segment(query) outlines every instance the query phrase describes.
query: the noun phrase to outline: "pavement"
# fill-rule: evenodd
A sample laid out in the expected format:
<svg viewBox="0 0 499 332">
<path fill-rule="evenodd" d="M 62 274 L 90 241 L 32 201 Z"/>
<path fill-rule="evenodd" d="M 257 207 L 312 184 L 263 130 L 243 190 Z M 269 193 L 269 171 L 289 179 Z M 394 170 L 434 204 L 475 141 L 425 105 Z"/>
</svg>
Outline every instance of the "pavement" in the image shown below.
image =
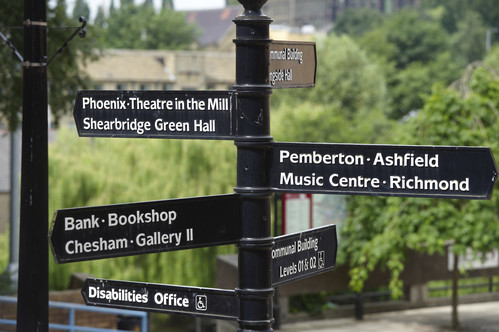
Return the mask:
<svg viewBox="0 0 499 332">
<path fill-rule="evenodd" d="M 363 320 L 359 321 L 352 318 L 343 318 L 305 321 L 289 324 L 282 324 L 281 329 L 275 331 L 292 332 L 306 332 L 310 331 L 319 332 L 443 332 L 450 331 L 451 311 L 451 306 L 442 306 L 438 307 L 433 307 L 383 313 L 369 314 L 365 314 Z M 499 301 L 487 302 L 469 304 L 462 304 L 458 306 L 458 314 L 460 325 L 459 331 L 466 332 L 499 332 Z"/>
</svg>

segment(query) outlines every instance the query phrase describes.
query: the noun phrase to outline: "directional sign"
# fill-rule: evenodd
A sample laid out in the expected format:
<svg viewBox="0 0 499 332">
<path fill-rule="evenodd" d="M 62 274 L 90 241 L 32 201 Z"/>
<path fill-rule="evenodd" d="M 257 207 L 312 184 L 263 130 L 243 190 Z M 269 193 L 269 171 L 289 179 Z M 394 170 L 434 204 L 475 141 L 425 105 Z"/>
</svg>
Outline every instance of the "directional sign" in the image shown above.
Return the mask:
<svg viewBox="0 0 499 332">
<path fill-rule="evenodd" d="M 316 76 L 316 48 L 314 42 L 303 42 L 273 41 L 270 45 L 269 50 L 270 54 L 269 79 L 270 85 L 274 88 L 293 88 L 314 87 Z"/>
<path fill-rule="evenodd" d="M 82 289 L 82 294 L 86 304 L 104 307 L 110 307 L 122 309 L 148 311 L 204 317 L 222 319 L 236 320 L 238 313 L 238 304 L 235 291 L 231 290 L 166 285 L 160 284 L 94 279 L 86 279 Z"/>
<path fill-rule="evenodd" d="M 337 237 L 335 225 L 329 225 L 298 233 L 276 237 L 274 246 L 272 250 L 272 283 L 273 287 L 289 282 L 305 278 L 334 269 L 336 263 L 337 247 Z"/>
<path fill-rule="evenodd" d="M 398 196 L 485 199 L 490 198 L 498 173 L 491 150 L 483 147 L 418 146 L 332 144 L 289 143 L 274 143 L 269 159 L 270 184 L 274 191 L 316 193 L 377 195 Z"/>
<path fill-rule="evenodd" d="M 56 261 L 60 263 L 169 251 L 192 248 L 236 243 L 241 239 L 240 218 L 240 202 L 237 195 L 225 195 L 125 204 L 57 210 L 54 218 L 50 235 L 52 249 Z"/>
<path fill-rule="evenodd" d="M 74 109 L 74 119 L 80 136 L 89 137 L 122 137 L 147 138 L 211 139 L 233 139 L 235 124 L 233 113 L 235 102 L 235 94 L 231 91 L 122 91 L 86 90 L 78 92 Z"/>
</svg>

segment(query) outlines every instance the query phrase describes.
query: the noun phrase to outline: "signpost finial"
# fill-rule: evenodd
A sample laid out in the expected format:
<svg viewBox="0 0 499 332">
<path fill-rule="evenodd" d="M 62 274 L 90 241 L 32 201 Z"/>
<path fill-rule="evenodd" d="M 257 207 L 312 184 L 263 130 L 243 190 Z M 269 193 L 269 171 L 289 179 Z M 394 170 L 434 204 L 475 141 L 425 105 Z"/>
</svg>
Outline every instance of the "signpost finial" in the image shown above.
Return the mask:
<svg viewBox="0 0 499 332">
<path fill-rule="evenodd" d="M 261 10 L 262 6 L 269 0 L 238 0 L 243 6 L 245 10 L 245 15 L 262 15 Z"/>
</svg>

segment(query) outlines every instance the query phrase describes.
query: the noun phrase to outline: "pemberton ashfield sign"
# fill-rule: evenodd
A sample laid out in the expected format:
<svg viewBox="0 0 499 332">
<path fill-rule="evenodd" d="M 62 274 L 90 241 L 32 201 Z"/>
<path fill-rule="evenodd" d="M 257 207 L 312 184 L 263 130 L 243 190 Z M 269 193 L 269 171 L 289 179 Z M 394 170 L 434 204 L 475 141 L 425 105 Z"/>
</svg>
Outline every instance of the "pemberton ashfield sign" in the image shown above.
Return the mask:
<svg viewBox="0 0 499 332">
<path fill-rule="evenodd" d="M 355 144 L 301 143 L 282 143 L 274 142 L 269 152 L 268 165 L 271 186 L 273 191 L 284 192 L 402 196 L 417 197 L 480 199 L 487 199 L 491 196 L 498 172 L 490 148 L 480 147 L 434 146 L 375 145 Z"/>
</svg>

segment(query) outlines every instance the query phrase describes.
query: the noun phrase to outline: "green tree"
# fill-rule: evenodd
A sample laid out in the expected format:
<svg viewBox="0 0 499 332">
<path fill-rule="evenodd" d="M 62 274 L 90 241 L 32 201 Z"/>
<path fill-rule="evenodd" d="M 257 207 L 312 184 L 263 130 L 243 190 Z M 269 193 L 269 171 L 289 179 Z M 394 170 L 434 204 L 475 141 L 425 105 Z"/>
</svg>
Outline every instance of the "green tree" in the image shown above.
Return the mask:
<svg viewBox="0 0 499 332">
<path fill-rule="evenodd" d="M 161 10 L 162 9 L 167 9 L 172 10 L 174 9 L 173 2 L 172 0 L 162 0 Z"/>
<path fill-rule="evenodd" d="M 338 35 L 345 34 L 354 37 L 359 37 L 363 35 L 367 32 L 380 25 L 383 19 L 383 15 L 378 11 L 373 9 L 365 8 L 347 8 L 345 12 L 340 15 L 335 22 L 333 31 Z"/>
<path fill-rule="evenodd" d="M 395 46 L 395 52 L 393 56 L 397 68 L 404 68 L 413 62 L 420 62 L 425 64 L 436 59 L 439 54 L 448 49 L 448 36 L 438 23 L 428 18 L 423 17 L 414 11 L 402 10 L 385 21 L 382 27 L 386 34 L 388 42 Z"/>
<path fill-rule="evenodd" d="M 107 18 L 103 6 L 99 6 L 97 12 L 96 16 L 94 20 L 94 26 L 96 26 L 98 28 L 103 28 L 107 25 L 106 20 L 107 22 Z"/>
<path fill-rule="evenodd" d="M 78 64 L 92 59 L 89 54 L 94 46 L 90 38 L 80 39 L 76 38 L 64 49 L 62 53 L 53 60 L 48 67 L 49 104 L 55 121 L 72 108 L 75 90 L 86 87 L 85 75 L 79 71 Z M 2 42 L 0 46 L 0 56 L 2 60 L 2 66 L 0 66 L 0 117 L 12 128 L 18 127 L 22 105 L 22 69 L 21 62 L 17 57 L 12 55 L 12 50 Z M 59 0 L 52 5 L 48 7 L 47 13 L 48 29 L 47 39 L 48 47 L 47 53 L 49 59 L 55 54 L 58 48 L 62 46 L 72 32 L 64 27 L 80 24 L 69 19 L 66 10 L 65 1 Z M 23 30 L 15 27 L 22 27 L 23 11 L 23 2 L 10 0 L 3 2 L 0 14 L 0 30 L 19 51 L 22 57 L 23 51 Z"/>
<path fill-rule="evenodd" d="M 368 32 L 358 39 L 359 44 L 371 57 L 379 63 L 385 74 L 391 106 L 387 110 L 387 115 L 394 119 L 401 119 L 410 112 L 420 109 L 423 104 L 424 97 L 430 93 L 431 86 L 437 82 L 448 84 L 457 78 L 463 62 L 455 61 L 450 52 L 449 36 L 432 15 L 422 12 L 403 10 L 386 18 L 379 27 Z"/>
<path fill-rule="evenodd" d="M 468 64 L 474 61 L 482 60 L 485 53 L 485 40 L 486 30 L 480 17 L 475 11 L 468 11 L 465 15 L 457 24 L 457 30 L 451 37 L 450 41 L 456 58 L 462 58 L 464 63 Z"/>
<path fill-rule="evenodd" d="M 197 33 L 195 25 L 186 23 L 185 14 L 164 8 L 157 14 L 152 6 L 142 5 L 137 5 L 132 2 L 122 3 L 118 9 L 114 9 L 107 19 L 107 29 L 101 31 L 103 48 L 153 49 L 184 49 L 191 45 L 195 40 Z"/>
<path fill-rule="evenodd" d="M 317 41 L 317 51 L 318 69 L 316 87 L 309 89 L 275 90 L 271 99 L 273 106 L 272 122 L 273 134 L 280 140 L 335 142 L 373 142 L 378 141 L 391 125 L 384 115 L 384 110 L 386 106 L 386 84 L 380 68 L 373 62 L 366 55 L 351 38 L 345 35 L 339 37 L 333 34 L 326 39 Z"/>
<path fill-rule="evenodd" d="M 344 229 L 341 260 L 351 262 L 351 286 L 356 291 L 361 291 L 368 274 L 377 265 L 386 265 L 391 273 L 390 287 L 395 297 L 401 296 L 402 286 L 400 275 L 403 269 L 406 249 L 411 249 L 426 253 L 443 252 L 446 243 L 453 242 L 452 252 L 459 256 L 465 254 L 468 247 L 477 255 L 490 251 L 496 246 L 499 240 L 499 200 L 496 194 L 489 201 L 432 199 L 356 197 L 351 199 L 351 213 Z M 496 75 L 479 66 L 470 68 L 463 76 L 462 80 L 452 88 L 436 86 L 421 111 L 407 122 L 402 135 L 395 137 L 399 142 L 409 144 L 440 145 L 490 146 L 496 155 L 499 151 L 499 123 L 498 119 L 499 81 Z M 456 308 L 452 319 L 455 328 L 458 324 Z M 453 286 L 457 290 L 457 279 Z M 455 305 L 457 309 L 457 292 Z"/>
<path fill-rule="evenodd" d="M 471 11 L 479 14 L 484 25 L 490 27 L 495 27 L 499 19 L 499 8 L 493 1 L 485 0 L 423 0 L 423 8 L 443 8 L 443 13 L 440 18 L 441 24 L 449 33 L 453 33 L 458 30 L 458 26 Z"/>
<path fill-rule="evenodd" d="M 73 10 L 72 15 L 73 20 L 78 21 L 79 17 L 84 17 L 88 20 L 90 17 L 90 9 L 87 2 L 84 0 L 76 0 Z"/>
<path fill-rule="evenodd" d="M 232 142 L 223 141 L 126 139 L 79 138 L 74 130 L 62 129 L 58 131 L 56 140 L 49 147 L 50 213 L 63 208 L 182 198 L 231 193 L 236 183 L 236 150 Z M 66 289 L 72 273 L 82 271 L 101 278 L 203 286 L 214 287 L 215 259 L 217 254 L 235 252 L 235 246 L 222 246 L 189 250 L 97 260 L 65 264 L 54 264 L 52 258 L 50 268 L 50 289 Z"/>
</svg>

